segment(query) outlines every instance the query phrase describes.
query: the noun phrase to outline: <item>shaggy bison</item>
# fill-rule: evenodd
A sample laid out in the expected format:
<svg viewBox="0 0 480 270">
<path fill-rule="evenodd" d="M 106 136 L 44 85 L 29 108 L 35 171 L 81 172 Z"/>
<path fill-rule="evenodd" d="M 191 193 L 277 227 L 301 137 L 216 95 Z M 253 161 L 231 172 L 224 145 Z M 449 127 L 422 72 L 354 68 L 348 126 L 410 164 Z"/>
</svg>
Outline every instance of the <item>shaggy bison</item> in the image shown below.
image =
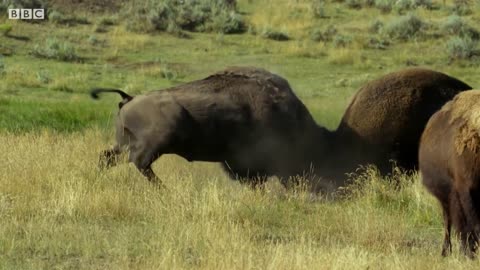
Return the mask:
<svg viewBox="0 0 480 270">
<path fill-rule="evenodd" d="M 212 75 L 206 78 L 163 90 L 148 93 L 132 97 L 120 90 L 112 89 L 94 89 L 91 96 L 97 99 L 100 92 L 114 92 L 120 94 L 123 100 L 119 104 L 119 110 L 116 123 L 116 146 L 103 152 L 102 158 L 108 167 L 115 164 L 116 156 L 125 150 L 129 150 L 129 160 L 150 180 L 158 180 L 150 165 L 163 154 L 173 153 L 181 156 L 190 161 L 202 161 L 221 162 L 231 177 L 246 180 L 254 186 L 263 183 L 267 176 L 274 175 L 284 178 L 301 174 L 308 169 L 315 156 L 329 147 L 330 133 L 322 127 L 318 127 L 303 103 L 297 98 L 286 80 L 265 70 L 248 67 L 233 67 Z"/>
<path fill-rule="evenodd" d="M 398 166 L 408 170 L 418 168 L 418 147 L 420 138 L 428 119 L 448 101 L 461 91 L 472 89 L 468 85 L 456 79 L 439 72 L 418 68 L 412 68 L 388 74 L 367 84 L 359 89 L 347 109 L 335 134 L 337 141 L 337 149 L 341 156 L 348 156 L 351 169 L 355 169 L 359 165 L 368 163 L 376 165 L 382 173 L 391 172 L 391 160 L 395 160 Z"/>
<path fill-rule="evenodd" d="M 480 107 L 480 90 L 462 92 L 456 96 L 453 101 L 448 102 L 443 108 L 432 116 L 427 125 L 421 139 L 419 154 L 419 164 L 424 186 L 440 201 L 443 211 L 445 230 L 445 237 L 442 252 L 444 256 L 451 252 L 450 233 L 452 223 L 460 235 L 462 249 L 468 256 L 473 256 L 480 236 Z"/>
</svg>

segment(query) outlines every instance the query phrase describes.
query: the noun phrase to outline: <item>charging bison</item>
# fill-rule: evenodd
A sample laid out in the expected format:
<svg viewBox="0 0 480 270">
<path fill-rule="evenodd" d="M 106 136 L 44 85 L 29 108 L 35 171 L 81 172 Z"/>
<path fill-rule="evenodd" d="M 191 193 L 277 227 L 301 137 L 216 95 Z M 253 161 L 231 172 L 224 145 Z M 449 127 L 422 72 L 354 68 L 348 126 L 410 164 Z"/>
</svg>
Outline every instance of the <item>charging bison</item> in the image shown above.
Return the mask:
<svg viewBox="0 0 480 270">
<path fill-rule="evenodd" d="M 430 119 L 421 139 L 419 154 L 419 165 L 424 185 L 440 202 L 443 210 L 445 233 L 442 255 L 446 255 L 451 252 L 450 232 L 452 223 L 460 235 L 462 249 L 468 256 L 473 256 L 480 236 L 480 108 L 480 90 L 471 90 L 457 95 L 454 100 L 448 103 Z"/>
<path fill-rule="evenodd" d="M 123 100 L 119 104 L 119 110 L 116 123 L 116 146 L 102 153 L 103 162 L 109 167 L 115 164 L 116 156 L 125 150 L 129 150 L 129 159 L 149 180 L 159 181 L 151 168 L 152 163 L 163 154 L 173 153 L 181 156 L 190 161 L 202 161 L 221 162 L 231 177 L 245 180 L 254 186 L 263 183 L 267 176 L 274 175 L 284 178 L 301 174 L 308 169 L 313 160 L 313 156 L 329 147 L 328 141 L 330 134 L 326 129 L 318 127 L 303 103 L 297 98 L 286 80 L 265 70 L 248 67 L 233 67 L 205 78 L 178 86 L 132 97 L 120 90 L 112 89 L 96 89 L 91 92 L 93 98 L 97 98 L 100 92 L 114 92 L 120 94 Z M 313 151 L 313 141 L 317 152 Z"/>
<path fill-rule="evenodd" d="M 412 68 L 388 74 L 367 84 L 359 89 L 347 109 L 335 134 L 337 149 L 341 156 L 348 156 L 351 170 L 362 164 L 375 164 L 382 173 L 391 172 L 391 160 L 396 161 L 398 166 L 408 170 L 418 168 L 418 148 L 420 138 L 428 119 L 448 101 L 461 91 L 470 90 L 470 86 L 456 79 L 436 71 L 418 68 Z"/>
</svg>

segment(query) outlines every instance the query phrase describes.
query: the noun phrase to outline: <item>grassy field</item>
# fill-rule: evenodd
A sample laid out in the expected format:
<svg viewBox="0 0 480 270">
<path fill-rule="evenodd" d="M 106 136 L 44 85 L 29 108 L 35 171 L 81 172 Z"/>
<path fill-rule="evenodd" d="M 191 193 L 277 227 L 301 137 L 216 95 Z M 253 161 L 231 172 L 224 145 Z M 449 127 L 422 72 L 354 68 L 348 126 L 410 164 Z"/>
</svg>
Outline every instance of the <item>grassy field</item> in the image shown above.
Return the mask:
<svg viewBox="0 0 480 270">
<path fill-rule="evenodd" d="M 286 78 L 320 125 L 335 129 L 351 97 L 362 84 L 384 74 L 410 66 L 422 66 L 445 72 L 475 87 L 480 86 L 478 41 L 480 28 L 480 6 L 477 2 L 443 1 L 433 2 L 431 6 L 407 7 L 397 1 L 238 0 L 238 9 L 248 27 L 243 34 L 225 34 L 214 31 L 200 32 L 132 32 L 128 30 L 128 17 L 123 12 L 100 14 L 78 10 L 73 18 L 36 24 L 8 20 L 0 16 L 0 92 L 0 269 L 372 269 L 479 269 L 480 260 L 468 260 L 459 254 L 457 241 L 452 257 L 439 257 L 443 235 L 440 210 L 434 198 L 421 186 L 418 175 L 409 177 L 397 172 L 389 179 L 382 178 L 372 169 L 357 178 L 356 184 L 348 188 L 344 197 L 333 200 L 298 190 L 285 191 L 275 178 L 269 182 L 265 191 L 254 191 L 228 179 L 217 164 L 195 162 L 191 164 L 176 156 L 165 156 L 155 163 L 154 169 L 167 187 L 169 191 L 158 190 L 147 182 L 132 165 L 122 165 L 107 171 L 97 170 L 98 153 L 113 143 L 112 123 L 118 97 L 112 95 L 95 102 L 88 97 L 88 90 L 93 87 L 116 87 L 133 94 L 164 88 L 203 77 L 230 65 L 251 65 L 265 68 Z M 280 34 L 289 37 L 287 41 L 271 40 Z"/>
<path fill-rule="evenodd" d="M 351 187 L 347 197 L 333 201 L 298 190 L 286 192 L 274 178 L 269 182 L 265 191 L 254 191 L 228 179 L 215 163 L 189 163 L 175 156 L 164 157 L 153 167 L 169 190 L 160 191 L 146 181 L 133 166 L 123 165 L 107 171 L 96 170 L 97 153 L 108 145 L 105 131 L 90 129 L 82 133 L 60 134 L 47 131 L 20 135 L 9 133 L 0 134 L 0 150 L 3 154 L 0 200 L 0 269 L 292 269 L 479 269 L 479 261 L 468 260 L 456 252 L 449 259 L 440 257 L 442 228 L 440 212 L 434 199 L 428 195 L 415 176 L 411 178 L 399 174 L 394 177 L 403 184 L 397 188 L 371 171 L 358 179 L 358 185 Z"/>
</svg>

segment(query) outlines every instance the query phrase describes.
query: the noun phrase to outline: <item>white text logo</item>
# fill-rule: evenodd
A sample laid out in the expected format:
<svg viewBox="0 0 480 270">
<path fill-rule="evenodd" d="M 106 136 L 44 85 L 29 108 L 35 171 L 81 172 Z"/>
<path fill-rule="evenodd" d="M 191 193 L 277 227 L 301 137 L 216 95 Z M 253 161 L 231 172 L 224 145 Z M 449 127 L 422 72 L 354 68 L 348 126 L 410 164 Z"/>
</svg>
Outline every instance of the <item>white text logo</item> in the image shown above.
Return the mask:
<svg viewBox="0 0 480 270">
<path fill-rule="evenodd" d="M 8 18 L 11 19 L 38 20 L 43 20 L 45 15 L 45 10 L 43 9 L 9 9 L 8 12 Z"/>
</svg>

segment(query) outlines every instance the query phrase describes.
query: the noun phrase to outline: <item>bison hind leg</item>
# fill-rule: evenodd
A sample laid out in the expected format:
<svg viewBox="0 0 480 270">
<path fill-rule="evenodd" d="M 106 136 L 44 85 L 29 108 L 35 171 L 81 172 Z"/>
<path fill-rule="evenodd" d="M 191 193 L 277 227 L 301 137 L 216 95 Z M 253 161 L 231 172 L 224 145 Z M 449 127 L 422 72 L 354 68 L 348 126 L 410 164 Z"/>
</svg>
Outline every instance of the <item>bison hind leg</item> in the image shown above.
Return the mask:
<svg viewBox="0 0 480 270">
<path fill-rule="evenodd" d="M 163 185 L 158 177 L 154 172 L 151 167 L 152 163 L 162 155 L 158 151 L 150 149 L 147 147 L 131 147 L 130 152 L 129 159 L 146 178 L 151 182 L 157 184 L 161 187 L 163 187 Z"/>
<path fill-rule="evenodd" d="M 473 258 L 475 254 L 477 248 L 479 237 L 478 232 L 479 220 L 478 213 L 479 215 L 478 209 L 475 204 L 474 197 L 472 197 L 472 191 L 467 189 L 458 193 L 458 195 L 464 216 L 464 225 L 461 231 L 461 247 L 463 251 L 468 257 Z"/>
<path fill-rule="evenodd" d="M 442 206 L 444 222 L 444 233 L 445 233 L 441 256 L 445 257 L 452 253 L 451 237 L 451 231 L 452 219 L 450 213 L 450 200 L 445 201 L 447 202 L 441 202 Z"/>
</svg>

